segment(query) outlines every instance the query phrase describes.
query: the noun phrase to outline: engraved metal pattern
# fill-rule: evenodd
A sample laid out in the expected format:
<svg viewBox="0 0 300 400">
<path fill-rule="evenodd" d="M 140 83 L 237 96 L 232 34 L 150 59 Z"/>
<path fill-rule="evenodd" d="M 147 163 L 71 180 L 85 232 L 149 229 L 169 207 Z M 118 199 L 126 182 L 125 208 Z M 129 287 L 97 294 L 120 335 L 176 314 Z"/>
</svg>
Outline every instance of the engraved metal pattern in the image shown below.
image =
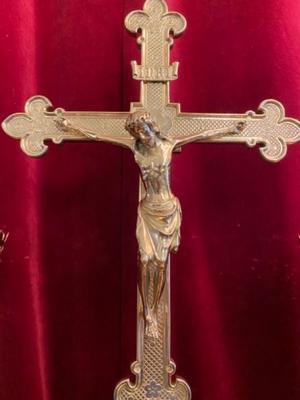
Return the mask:
<svg viewBox="0 0 300 400">
<path fill-rule="evenodd" d="M 158 124 L 164 133 L 169 133 L 171 129 L 173 124 L 173 120 L 178 113 L 178 107 L 175 103 L 174 105 L 169 104 L 169 83 L 148 82 L 143 84 L 143 96 L 141 102 L 146 110 L 150 113 L 153 118 Z"/>
<path fill-rule="evenodd" d="M 179 114 L 173 123 L 172 129 L 169 135 L 173 138 L 177 139 L 190 136 L 197 132 L 231 126 L 239 120 L 246 121 L 246 126 L 242 133 L 233 136 L 228 135 L 215 139 L 211 140 L 217 142 L 245 143 L 252 147 L 258 144 L 262 144 L 260 151 L 265 159 L 272 162 L 277 162 L 284 158 L 287 152 L 287 145 L 295 143 L 300 140 L 300 125 L 299 121 L 289 118 L 285 118 L 285 111 L 282 104 L 274 100 L 266 100 L 259 107 L 260 115 L 251 111 L 245 114 L 239 115 L 235 114 L 227 115 L 184 114 Z"/>
<path fill-rule="evenodd" d="M 80 113 L 72 112 L 68 113 L 61 109 L 57 109 L 53 112 L 49 111 L 52 107 L 51 102 L 46 98 L 42 96 L 35 96 L 27 101 L 25 107 L 25 113 L 17 113 L 10 116 L 2 123 L 3 130 L 10 136 L 20 140 L 20 144 L 22 149 L 27 155 L 35 157 L 45 154 L 49 147 L 44 142 L 51 140 L 57 144 L 67 140 L 77 140 L 84 141 L 89 140 L 86 136 L 74 131 L 63 131 L 57 127 L 56 120 L 59 112 L 76 126 L 80 128 L 95 132 L 100 136 L 103 141 L 115 142 L 127 146 L 133 141 L 124 128 L 124 121 L 129 113 Z"/>
<path fill-rule="evenodd" d="M 128 30 L 133 33 L 137 33 L 141 30 L 141 36 L 138 37 L 138 42 L 142 48 L 142 61 L 139 67 L 135 61 L 132 65 L 133 69 L 133 78 L 145 81 L 167 81 L 177 79 L 178 75 L 178 63 L 174 62 L 172 66 L 169 65 L 170 48 L 173 43 L 173 38 L 170 34 L 172 31 L 174 38 L 182 33 L 186 27 L 186 20 L 181 14 L 173 12 L 168 12 L 167 3 L 163 0 L 146 0 L 143 11 L 133 11 L 125 18 L 125 24 Z"/>
</svg>

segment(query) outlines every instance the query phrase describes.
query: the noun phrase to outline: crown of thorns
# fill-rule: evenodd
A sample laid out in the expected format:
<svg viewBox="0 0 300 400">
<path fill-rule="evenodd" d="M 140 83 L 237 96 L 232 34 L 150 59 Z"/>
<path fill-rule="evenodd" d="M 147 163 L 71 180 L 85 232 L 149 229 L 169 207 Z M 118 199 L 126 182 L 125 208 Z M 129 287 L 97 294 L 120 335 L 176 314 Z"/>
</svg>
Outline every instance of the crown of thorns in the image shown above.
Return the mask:
<svg viewBox="0 0 300 400">
<path fill-rule="evenodd" d="M 157 125 L 148 112 L 144 110 L 140 110 L 130 114 L 127 119 L 125 124 L 125 128 L 129 133 L 133 133 L 132 132 L 136 126 L 140 126 L 144 123 L 151 125 L 156 133 L 160 133 Z"/>
</svg>

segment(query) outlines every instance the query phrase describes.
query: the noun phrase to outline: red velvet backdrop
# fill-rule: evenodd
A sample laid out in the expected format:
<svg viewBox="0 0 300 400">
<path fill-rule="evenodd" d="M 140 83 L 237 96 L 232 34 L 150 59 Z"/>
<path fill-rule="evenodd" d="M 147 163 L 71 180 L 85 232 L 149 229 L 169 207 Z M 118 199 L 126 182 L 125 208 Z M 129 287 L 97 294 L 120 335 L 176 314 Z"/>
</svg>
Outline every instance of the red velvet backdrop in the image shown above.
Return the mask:
<svg viewBox="0 0 300 400">
<path fill-rule="evenodd" d="M 51 145 L 47 156 L 34 161 L 22 153 L 17 142 L 0 133 L 0 226 L 11 233 L 0 266 L 0 400 L 90 400 L 111 398 L 115 384 L 129 374 L 129 364 L 135 357 L 136 252 L 135 230 L 138 172 L 130 154 L 114 146 L 99 143 Z M 178 366 L 178 373 L 189 381 L 195 400 L 297 400 L 300 395 L 300 245 L 298 237 L 300 230 L 300 144 L 290 147 L 286 159 L 277 165 L 265 163 L 257 150 L 241 145 L 189 145 L 174 160 L 173 189 L 181 200 L 184 214 L 182 247 L 172 259 L 172 354 Z M 138 99 L 138 85 L 131 80 L 130 60 L 140 58 L 135 42 L 123 29 L 123 18 L 129 11 L 142 7 L 143 0 L 0 0 L 0 118 L 22 110 L 26 99 L 35 94 L 44 94 L 57 106 L 70 110 L 128 110 L 129 102 Z M 172 100 L 181 102 L 183 111 L 222 112 L 242 112 L 255 108 L 265 98 L 276 98 L 284 103 L 289 116 L 300 118 L 300 3 L 295 0 L 184 0 L 169 0 L 169 9 L 181 11 L 188 19 L 188 31 L 176 42 L 172 57 L 181 62 L 180 79 L 172 85 Z"/>
</svg>

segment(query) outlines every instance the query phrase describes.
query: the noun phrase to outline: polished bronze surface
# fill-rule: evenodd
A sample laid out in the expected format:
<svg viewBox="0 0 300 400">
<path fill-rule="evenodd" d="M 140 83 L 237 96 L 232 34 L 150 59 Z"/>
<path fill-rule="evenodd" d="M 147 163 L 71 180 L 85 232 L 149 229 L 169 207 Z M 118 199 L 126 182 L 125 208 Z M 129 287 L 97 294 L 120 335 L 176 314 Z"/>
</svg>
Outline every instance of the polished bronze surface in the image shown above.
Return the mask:
<svg viewBox="0 0 300 400">
<path fill-rule="evenodd" d="M 180 13 L 169 12 L 165 0 L 146 0 L 143 10 L 133 11 L 125 18 L 125 25 L 130 32 L 137 34 L 142 53 L 140 66 L 136 61 L 132 62 L 133 79 L 140 80 L 140 101 L 131 105 L 129 112 L 106 113 L 98 112 L 67 112 L 60 108 L 50 112 L 51 102 L 43 96 L 35 96 L 26 102 L 25 113 L 12 114 L 2 124 L 4 131 L 9 135 L 20 140 L 23 151 L 30 156 L 40 156 L 48 150 L 45 142 L 52 140 L 55 144 L 68 140 L 100 140 L 123 146 L 131 150 L 141 172 L 140 200 L 138 209 L 137 236 L 139 247 L 139 284 L 137 314 L 137 361 L 131 366 L 136 378 L 135 383 L 125 379 L 115 389 L 115 400 L 142 400 L 150 398 L 169 400 L 188 400 L 192 396 L 189 387 L 183 379 L 170 379 L 175 372 L 175 365 L 170 357 L 170 346 L 169 253 L 176 250 L 180 242 L 181 209 L 179 201 L 172 193 L 170 186 L 170 167 L 173 150 L 193 141 L 244 143 L 250 146 L 260 145 L 259 150 L 266 160 L 276 162 L 286 156 L 287 146 L 300 140 L 300 122 L 294 119 L 286 118 L 283 106 L 275 100 L 267 100 L 261 103 L 258 113 L 250 111 L 244 114 L 217 114 L 181 113 L 179 104 L 171 103 L 169 96 L 169 83 L 178 78 L 179 65 L 177 61 L 170 65 L 170 49 L 175 38 L 186 29 L 186 20 Z"/>
</svg>

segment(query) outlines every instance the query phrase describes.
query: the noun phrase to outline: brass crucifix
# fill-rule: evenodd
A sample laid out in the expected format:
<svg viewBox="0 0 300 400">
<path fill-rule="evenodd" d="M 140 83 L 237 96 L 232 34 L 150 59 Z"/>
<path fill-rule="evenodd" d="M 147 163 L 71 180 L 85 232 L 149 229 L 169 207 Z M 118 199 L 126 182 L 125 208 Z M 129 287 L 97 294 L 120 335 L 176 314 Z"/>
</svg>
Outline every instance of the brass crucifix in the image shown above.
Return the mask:
<svg viewBox="0 0 300 400">
<path fill-rule="evenodd" d="M 131 150 L 140 169 L 141 181 L 140 199 L 138 208 L 137 237 L 139 248 L 139 273 L 137 315 L 137 361 L 133 363 L 131 368 L 136 377 L 135 383 L 124 379 L 115 389 L 114 400 L 140 400 L 154 398 L 165 400 L 189 400 L 191 396 L 190 388 L 183 379 L 171 379 L 175 372 L 175 365 L 170 356 L 170 337 L 169 260 L 170 252 L 177 250 L 180 240 L 181 210 L 179 200 L 173 195 L 170 185 L 170 168 L 173 151 L 188 143 L 197 141 L 243 143 L 251 146 L 260 145 L 259 149 L 266 160 L 276 162 L 286 156 L 287 146 L 300 140 L 300 124 L 296 119 L 285 118 L 284 107 L 274 99 L 262 102 L 257 113 L 251 111 L 244 114 L 214 114 L 180 113 L 180 104 L 171 103 L 169 97 L 169 82 L 178 78 L 178 62 L 170 63 L 170 50 L 174 38 L 186 29 L 186 20 L 180 13 L 168 12 L 166 0 L 146 0 L 142 11 L 132 11 L 125 19 L 126 28 L 137 35 L 142 52 L 140 65 L 132 61 L 133 78 L 140 81 L 140 102 L 131 103 L 130 112 L 67 112 L 60 108 L 51 112 L 51 102 L 43 96 L 36 96 L 28 100 L 25 106 L 25 113 L 12 114 L 3 122 L 2 127 L 7 134 L 20 140 L 23 151 L 30 156 L 42 156 L 47 150 L 46 141 L 51 140 L 56 144 L 68 140 L 104 141 L 120 145 Z"/>
</svg>

